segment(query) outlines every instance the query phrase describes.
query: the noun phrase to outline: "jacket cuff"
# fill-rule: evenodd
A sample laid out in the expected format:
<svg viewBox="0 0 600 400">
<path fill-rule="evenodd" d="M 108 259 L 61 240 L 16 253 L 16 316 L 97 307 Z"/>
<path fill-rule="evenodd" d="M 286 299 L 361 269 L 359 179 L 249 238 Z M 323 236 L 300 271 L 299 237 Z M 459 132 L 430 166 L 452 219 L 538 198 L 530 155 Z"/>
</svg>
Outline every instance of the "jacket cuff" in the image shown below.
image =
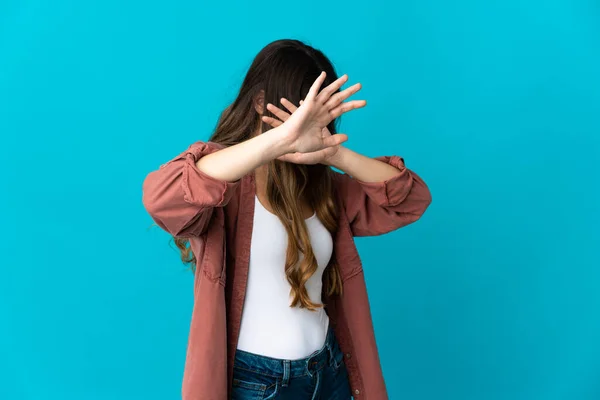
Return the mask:
<svg viewBox="0 0 600 400">
<path fill-rule="evenodd" d="M 402 202 L 408 195 L 412 186 L 412 177 L 410 172 L 405 166 L 403 158 L 396 156 L 384 156 L 374 158 L 382 161 L 398 169 L 398 174 L 382 182 L 365 182 L 358 180 L 366 194 L 378 205 L 382 207 L 391 207 L 396 206 Z"/>
<path fill-rule="evenodd" d="M 231 182 L 215 178 L 198 169 L 196 163 L 200 158 L 224 148 L 224 146 L 210 142 L 201 142 L 190 146 L 185 155 L 185 166 L 183 170 L 183 178 L 182 183 L 184 194 L 184 200 L 189 203 L 202 207 L 221 207 L 227 204 L 233 195 L 237 187 L 240 183 L 241 179 Z"/>
</svg>

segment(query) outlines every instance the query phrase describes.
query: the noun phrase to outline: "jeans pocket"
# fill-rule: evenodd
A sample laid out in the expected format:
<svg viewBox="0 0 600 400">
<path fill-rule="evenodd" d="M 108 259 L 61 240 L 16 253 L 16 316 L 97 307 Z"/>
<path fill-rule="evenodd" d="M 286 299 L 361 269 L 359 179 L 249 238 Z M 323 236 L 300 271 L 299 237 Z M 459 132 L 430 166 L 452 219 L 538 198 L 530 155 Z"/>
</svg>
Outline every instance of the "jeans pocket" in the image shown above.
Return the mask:
<svg viewBox="0 0 600 400">
<path fill-rule="evenodd" d="M 336 353 L 333 360 L 333 366 L 334 370 L 338 370 L 344 365 L 343 354 L 344 353 L 338 352 L 340 353 Z"/>
<path fill-rule="evenodd" d="M 232 387 L 232 400 L 262 400 L 266 389 L 266 385 L 243 381 L 238 379 L 234 379 Z"/>
<path fill-rule="evenodd" d="M 275 398 L 278 390 L 278 383 L 276 379 L 271 377 L 260 374 L 255 372 L 242 369 L 234 368 L 234 373 L 232 385 L 232 400 L 266 400 Z"/>
<path fill-rule="evenodd" d="M 335 342 L 331 350 L 331 365 L 333 369 L 333 370 L 337 371 L 344 363 L 344 355 L 340 348 L 339 349 L 339 345 Z"/>
</svg>

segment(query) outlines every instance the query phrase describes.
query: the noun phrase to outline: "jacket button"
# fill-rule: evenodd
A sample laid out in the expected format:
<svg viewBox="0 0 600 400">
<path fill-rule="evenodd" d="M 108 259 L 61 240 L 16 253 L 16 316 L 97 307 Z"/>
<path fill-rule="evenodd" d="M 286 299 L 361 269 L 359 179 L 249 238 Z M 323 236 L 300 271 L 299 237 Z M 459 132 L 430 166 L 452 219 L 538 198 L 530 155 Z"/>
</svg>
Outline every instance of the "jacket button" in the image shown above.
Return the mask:
<svg viewBox="0 0 600 400">
<path fill-rule="evenodd" d="M 357 389 L 353 392 L 357 395 L 361 394 L 359 393 L 361 392 Z"/>
<path fill-rule="evenodd" d="M 349 353 L 344 354 L 347 356 L 345 357 L 349 359 L 350 357 L 351 359 L 351 354 Z"/>
</svg>

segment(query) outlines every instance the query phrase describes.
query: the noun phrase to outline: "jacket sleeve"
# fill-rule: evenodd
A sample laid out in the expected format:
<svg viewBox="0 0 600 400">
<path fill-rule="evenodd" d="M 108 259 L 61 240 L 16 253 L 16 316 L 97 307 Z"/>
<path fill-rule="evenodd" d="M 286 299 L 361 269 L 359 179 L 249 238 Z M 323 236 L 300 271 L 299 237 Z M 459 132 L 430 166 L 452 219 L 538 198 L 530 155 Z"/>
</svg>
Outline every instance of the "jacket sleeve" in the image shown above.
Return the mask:
<svg viewBox="0 0 600 400">
<path fill-rule="evenodd" d="M 230 182 L 219 180 L 208 175 L 197 168 L 196 163 L 200 158 L 223 148 L 223 146 L 212 142 L 198 142 L 193 144 L 185 151 L 178 156 L 164 164 L 158 169 L 148 174 L 143 183 L 143 191 L 142 200 L 146 209 L 156 223 L 162 228 L 174 236 L 184 237 L 199 236 L 204 233 L 209 224 L 214 207 L 223 207 L 228 203 L 240 181 Z"/>
<path fill-rule="evenodd" d="M 383 182 L 363 182 L 353 178 L 346 174 L 336 173 L 336 185 L 354 236 L 372 236 L 387 233 L 407 225 L 419 219 L 423 214 L 431 202 L 431 194 L 423 180 L 416 174 L 404 166 L 404 159 L 397 156 L 387 156 L 375 158 L 399 169 L 399 174 Z"/>
</svg>

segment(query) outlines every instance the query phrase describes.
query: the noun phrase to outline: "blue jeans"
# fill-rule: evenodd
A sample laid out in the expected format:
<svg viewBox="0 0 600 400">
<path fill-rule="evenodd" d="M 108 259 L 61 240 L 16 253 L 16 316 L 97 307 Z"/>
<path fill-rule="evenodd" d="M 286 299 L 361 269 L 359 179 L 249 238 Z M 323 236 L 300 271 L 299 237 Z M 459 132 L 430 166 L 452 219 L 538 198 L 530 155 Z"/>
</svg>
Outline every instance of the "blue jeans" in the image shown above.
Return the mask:
<svg viewBox="0 0 600 400">
<path fill-rule="evenodd" d="M 289 360 L 275 359 L 237 350 L 234 365 L 232 396 L 232 400 L 265 400 L 269 399 L 288 400 L 351 400 L 351 394 L 346 367 L 343 361 L 343 354 L 330 327 L 324 346 L 307 358 L 299 360 Z"/>
</svg>

